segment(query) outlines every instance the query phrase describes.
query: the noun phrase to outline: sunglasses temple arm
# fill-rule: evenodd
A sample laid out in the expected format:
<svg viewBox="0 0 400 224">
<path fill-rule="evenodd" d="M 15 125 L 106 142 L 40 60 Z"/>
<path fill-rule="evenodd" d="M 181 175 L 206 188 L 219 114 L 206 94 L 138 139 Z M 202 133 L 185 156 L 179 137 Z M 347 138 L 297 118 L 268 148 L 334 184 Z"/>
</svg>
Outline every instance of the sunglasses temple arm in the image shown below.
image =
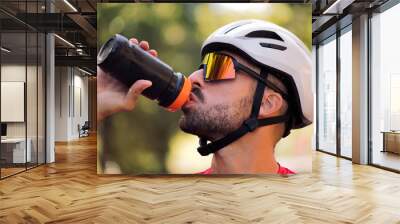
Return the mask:
<svg viewBox="0 0 400 224">
<path fill-rule="evenodd" d="M 285 93 L 273 84 L 261 78 L 257 73 L 246 67 L 238 63 L 235 63 L 238 68 L 244 71 L 250 75 L 254 78 L 266 85 L 268 87 L 277 92 L 281 94 L 284 99 L 287 99 L 287 94 Z"/>
</svg>

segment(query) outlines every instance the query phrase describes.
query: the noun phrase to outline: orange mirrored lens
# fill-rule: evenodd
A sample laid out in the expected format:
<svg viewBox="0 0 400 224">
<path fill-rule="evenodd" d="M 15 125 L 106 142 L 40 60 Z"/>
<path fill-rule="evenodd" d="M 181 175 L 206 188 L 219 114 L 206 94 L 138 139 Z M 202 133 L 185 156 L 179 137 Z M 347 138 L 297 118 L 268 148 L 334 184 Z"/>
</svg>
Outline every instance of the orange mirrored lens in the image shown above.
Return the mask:
<svg viewBox="0 0 400 224">
<path fill-rule="evenodd" d="M 234 65 L 233 61 L 231 57 L 226 55 L 215 53 L 209 53 L 204 57 L 203 61 L 205 72 L 205 80 L 208 81 L 217 80 L 234 79 L 235 77 L 235 72 Z"/>
</svg>

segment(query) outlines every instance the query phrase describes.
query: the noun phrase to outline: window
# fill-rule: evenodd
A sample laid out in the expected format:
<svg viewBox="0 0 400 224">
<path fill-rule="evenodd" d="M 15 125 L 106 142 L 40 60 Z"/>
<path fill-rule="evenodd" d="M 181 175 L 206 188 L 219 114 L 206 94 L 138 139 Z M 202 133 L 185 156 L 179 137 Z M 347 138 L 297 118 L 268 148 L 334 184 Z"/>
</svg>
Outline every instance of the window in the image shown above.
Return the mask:
<svg viewBox="0 0 400 224">
<path fill-rule="evenodd" d="M 400 4 L 399 4 L 379 14 L 374 14 L 371 20 L 371 86 L 370 110 L 372 151 L 370 156 L 373 164 L 386 167 L 393 169 L 400 170 L 400 105 L 399 101 L 400 89 L 400 65 L 399 60 L 400 44 L 398 40 L 400 39 L 400 33 L 397 27 L 400 20 Z"/>
<path fill-rule="evenodd" d="M 343 30 L 340 39 L 340 154 L 345 157 L 352 158 L 352 37 L 351 26 L 349 26 Z"/>
<path fill-rule="evenodd" d="M 318 52 L 318 115 L 318 149 L 324 151 L 332 153 L 336 153 L 336 74 L 336 36 L 331 36 L 326 42 L 319 45 Z"/>
<path fill-rule="evenodd" d="M 0 24 L 0 45 L 1 49 L 0 66 L 0 88 L 1 92 L 0 105 L 2 130 L 2 137 L 0 147 L 0 178 L 4 178 L 11 175 L 18 173 L 45 163 L 45 57 L 45 35 L 38 30 L 18 20 L 7 14 L 0 12 L 0 17 L 9 22 Z M 40 1 L 28 2 L 24 1 L 16 2 L 9 1 L 1 4 L 1 6 L 19 6 L 13 8 L 22 16 L 26 13 L 36 13 L 43 9 L 44 1 Z"/>
</svg>

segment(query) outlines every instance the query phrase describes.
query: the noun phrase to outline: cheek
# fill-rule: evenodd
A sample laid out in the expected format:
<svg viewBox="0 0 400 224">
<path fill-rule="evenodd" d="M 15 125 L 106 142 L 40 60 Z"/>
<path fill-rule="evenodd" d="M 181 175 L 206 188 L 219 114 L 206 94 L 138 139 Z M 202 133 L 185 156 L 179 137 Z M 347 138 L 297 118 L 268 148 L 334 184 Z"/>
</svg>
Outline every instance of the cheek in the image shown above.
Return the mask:
<svg viewBox="0 0 400 224">
<path fill-rule="evenodd" d="M 256 82 L 252 78 L 242 74 L 238 74 L 234 80 L 228 80 L 222 81 L 215 83 L 205 83 L 205 87 L 202 91 L 205 99 L 206 104 L 214 105 L 223 104 L 233 104 L 240 101 L 241 99 L 250 97 L 253 97 L 256 86 Z"/>
<path fill-rule="evenodd" d="M 244 97 L 249 93 L 248 92 L 239 90 L 239 89 L 232 87 L 234 86 L 230 86 L 227 88 L 211 88 L 204 92 L 204 96 L 206 104 L 214 106 L 215 105 L 233 105 L 236 103 L 234 102 L 238 102 Z"/>
</svg>

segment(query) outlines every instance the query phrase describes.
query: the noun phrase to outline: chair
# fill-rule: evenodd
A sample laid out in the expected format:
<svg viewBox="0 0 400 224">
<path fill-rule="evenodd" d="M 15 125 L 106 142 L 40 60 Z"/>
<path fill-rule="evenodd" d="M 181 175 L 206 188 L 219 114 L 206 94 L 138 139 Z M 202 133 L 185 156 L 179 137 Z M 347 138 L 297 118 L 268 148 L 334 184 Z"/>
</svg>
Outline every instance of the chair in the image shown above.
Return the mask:
<svg viewBox="0 0 400 224">
<path fill-rule="evenodd" d="M 89 121 L 85 121 L 85 123 L 80 127 L 79 123 L 78 126 L 79 138 L 84 137 L 85 137 L 89 136 L 89 132 L 90 126 Z"/>
</svg>

